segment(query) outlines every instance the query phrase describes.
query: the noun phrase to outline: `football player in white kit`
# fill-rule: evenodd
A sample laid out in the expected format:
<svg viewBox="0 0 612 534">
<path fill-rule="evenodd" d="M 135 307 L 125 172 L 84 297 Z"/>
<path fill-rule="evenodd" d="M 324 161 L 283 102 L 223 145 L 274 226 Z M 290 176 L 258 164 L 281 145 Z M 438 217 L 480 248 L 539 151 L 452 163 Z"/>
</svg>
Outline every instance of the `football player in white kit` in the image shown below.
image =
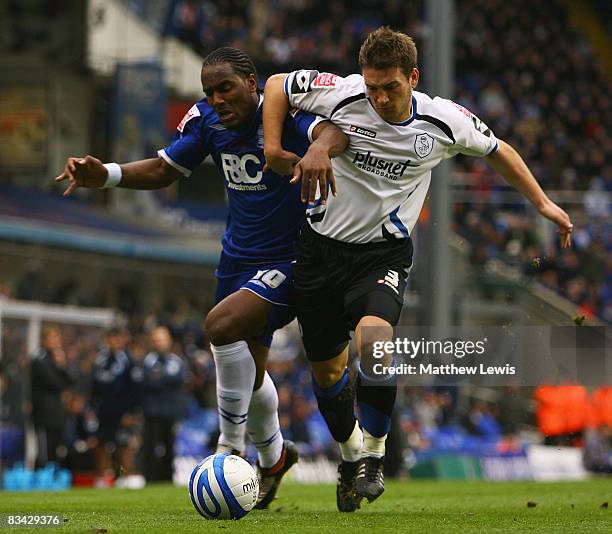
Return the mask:
<svg viewBox="0 0 612 534">
<path fill-rule="evenodd" d="M 378 376 L 373 372 L 372 351 L 373 341 L 389 339 L 400 315 L 407 275 L 412 263 L 411 234 L 428 191 L 432 169 L 442 160 L 460 153 L 483 158 L 536 207 L 540 214 L 557 224 L 563 247 L 570 246 L 572 225 L 566 212 L 548 198 L 518 153 L 510 145 L 498 139 L 482 121 L 455 102 L 415 91 L 419 78 L 416 47 L 411 37 L 384 27 L 369 34 L 360 49 L 359 62 L 363 72 L 345 78 L 311 69 L 272 76 L 266 84 L 264 110 L 264 149 L 268 164 L 273 168 L 281 151 L 282 124 L 289 106 L 328 117 L 351 138 L 348 149 L 332 163 L 338 195 L 328 195 L 329 185 L 318 170 L 324 154 L 302 160 L 302 200 L 313 199 L 316 187 L 322 194 L 308 207 L 308 223 L 302 228 L 294 277 L 298 312 L 305 348 L 313 369 L 313 385 L 320 409 L 335 440 L 339 443 L 342 455 L 337 490 L 338 510 L 350 512 L 358 509 L 363 496 L 372 502 L 384 491 L 383 464 L 386 440 L 397 389 L 393 376 Z M 361 366 L 354 390 L 347 371 L 349 331 L 354 330 Z M 355 389 L 359 409 L 361 428 L 354 414 Z M 376 363 L 391 364 L 392 355 Z"/>
</svg>

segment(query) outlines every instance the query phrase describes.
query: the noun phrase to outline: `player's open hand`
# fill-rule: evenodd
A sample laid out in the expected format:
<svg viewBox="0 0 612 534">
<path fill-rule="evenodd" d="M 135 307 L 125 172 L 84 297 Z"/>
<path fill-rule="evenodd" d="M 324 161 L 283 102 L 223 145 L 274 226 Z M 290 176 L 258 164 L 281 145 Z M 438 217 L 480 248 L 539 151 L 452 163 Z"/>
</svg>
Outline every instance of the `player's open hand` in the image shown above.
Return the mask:
<svg viewBox="0 0 612 534">
<path fill-rule="evenodd" d="M 65 180 L 69 181 L 68 188 L 64 191 L 63 196 L 68 196 L 74 192 L 78 187 L 95 188 L 99 188 L 104 185 L 109 174 L 101 161 L 89 155 L 82 158 L 78 158 L 72 157 L 68 158 L 63 172 L 55 178 L 56 183 Z"/>
<path fill-rule="evenodd" d="M 573 225 L 568 215 L 565 211 L 552 201 L 548 201 L 538 210 L 540 214 L 554 223 L 558 226 L 558 232 L 561 242 L 563 248 L 568 248 L 571 244 L 571 237 L 573 229 Z"/>
<path fill-rule="evenodd" d="M 295 166 L 291 183 L 296 183 L 301 180 L 301 198 L 302 202 L 312 203 L 316 200 L 317 186 L 319 188 L 321 203 L 326 205 L 329 188 L 334 196 L 336 195 L 336 189 L 331 160 L 326 149 L 313 142 L 304 156 Z"/>
<path fill-rule="evenodd" d="M 293 167 L 300 159 L 298 155 L 292 152 L 279 149 L 272 152 L 266 150 L 265 154 L 266 162 L 263 169 L 265 172 L 270 170 L 282 176 L 289 176 L 293 175 Z"/>
</svg>

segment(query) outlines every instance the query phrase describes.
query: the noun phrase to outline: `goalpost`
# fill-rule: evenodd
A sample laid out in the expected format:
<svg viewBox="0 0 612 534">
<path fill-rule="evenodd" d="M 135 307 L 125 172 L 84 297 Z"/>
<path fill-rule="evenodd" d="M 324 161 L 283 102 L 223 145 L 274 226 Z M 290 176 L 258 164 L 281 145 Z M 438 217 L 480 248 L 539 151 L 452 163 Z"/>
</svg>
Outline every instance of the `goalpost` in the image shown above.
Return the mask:
<svg viewBox="0 0 612 534">
<path fill-rule="evenodd" d="M 114 322 L 115 314 L 113 310 L 104 308 L 90 308 L 71 306 L 53 305 L 36 302 L 11 300 L 0 300 L 0 361 L 3 356 L 3 345 L 2 341 L 3 325 L 3 319 L 15 319 L 27 321 L 27 350 L 29 354 L 33 354 L 39 346 L 42 326 L 43 322 L 89 326 L 101 328 L 107 328 Z"/>
</svg>

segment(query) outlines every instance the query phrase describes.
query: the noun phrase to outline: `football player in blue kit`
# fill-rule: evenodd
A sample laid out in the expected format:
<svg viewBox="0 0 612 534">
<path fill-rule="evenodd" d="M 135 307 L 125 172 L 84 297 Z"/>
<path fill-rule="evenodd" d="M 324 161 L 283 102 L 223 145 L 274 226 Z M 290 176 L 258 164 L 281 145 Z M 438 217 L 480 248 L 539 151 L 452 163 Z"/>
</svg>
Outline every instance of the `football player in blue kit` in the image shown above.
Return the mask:
<svg viewBox="0 0 612 534">
<path fill-rule="evenodd" d="M 274 384 L 265 369 L 273 333 L 295 317 L 292 284 L 292 267 L 295 256 L 295 243 L 305 219 L 305 206 L 300 197 L 300 188 L 284 176 L 264 168 L 262 110 L 263 97 L 257 83 L 257 72 L 251 59 L 244 52 L 224 46 L 212 52 L 203 60 L 202 85 L 206 97 L 192 106 L 180 123 L 172 143 L 158 152 L 158 157 L 124 164 L 104 163 L 92 156 L 68 158 L 64 170 L 55 181 L 69 180 L 66 197 L 79 187 L 97 188 L 122 187 L 133 189 L 155 189 L 167 186 L 181 177 L 187 177 L 210 154 L 224 178 L 229 202 L 227 226 L 222 239 L 222 252 L 216 273 L 217 279 L 216 304 L 204 321 L 217 368 L 217 396 L 220 426 L 218 452 L 244 453 L 246 429 L 258 452 L 260 487 L 257 508 L 266 508 L 275 496 L 282 477 L 298 458 L 297 448 L 282 436 L 277 415 L 278 397 Z M 306 154 L 311 161 L 326 161 L 344 150 L 349 139 L 329 122 L 303 111 L 287 116 L 282 141 L 286 175 L 299 175 L 300 157 Z M 331 166 L 324 163 L 320 179 L 331 178 Z"/>
</svg>

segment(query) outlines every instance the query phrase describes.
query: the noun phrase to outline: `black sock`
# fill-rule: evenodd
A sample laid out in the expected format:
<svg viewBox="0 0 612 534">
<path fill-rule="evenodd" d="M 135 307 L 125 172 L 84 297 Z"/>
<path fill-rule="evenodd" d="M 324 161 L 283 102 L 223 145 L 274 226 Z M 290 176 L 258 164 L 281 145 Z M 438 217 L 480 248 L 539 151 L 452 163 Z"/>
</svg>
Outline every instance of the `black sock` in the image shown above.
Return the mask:
<svg viewBox="0 0 612 534">
<path fill-rule="evenodd" d="M 334 440 L 340 443 L 347 441 L 351 435 L 354 429 L 356 421 L 354 410 L 354 398 L 355 400 L 354 388 L 350 380 L 348 373 L 348 369 L 346 369 L 344 374 L 337 383 L 329 387 L 324 388 L 318 385 L 313 376 L 313 387 L 318 403 L 319 409 L 325 420 Z"/>
</svg>

